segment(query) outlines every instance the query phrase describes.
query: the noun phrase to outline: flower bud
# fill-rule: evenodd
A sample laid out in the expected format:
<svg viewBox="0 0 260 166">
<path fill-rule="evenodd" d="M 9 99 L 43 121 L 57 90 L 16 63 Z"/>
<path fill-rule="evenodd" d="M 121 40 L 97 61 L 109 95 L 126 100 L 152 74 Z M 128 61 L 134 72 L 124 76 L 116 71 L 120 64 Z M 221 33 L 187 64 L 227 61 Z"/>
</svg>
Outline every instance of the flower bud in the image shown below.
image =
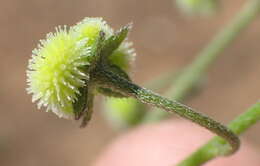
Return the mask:
<svg viewBox="0 0 260 166">
<path fill-rule="evenodd" d="M 217 0 L 176 0 L 177 5 L 181 10 L 187 14 L 194 14 L 209 15 L 215 12 L 215 11 L 217 7 Z"/>
<path fill-rule="evenodd" d="M 138 101 L 136 99 L 130 98 L 118 98 L 110 97 L 109 99 L 108 97 L 104 104 L 104 110 L 105 116 L 114 127 L 120 129 L 124 129 L 134 125 L 138 123 L 144 116 L 144 113 L 145 115 L 147 109 L 145 108 L 146 106 L 142 104 Z"/>
</svg>

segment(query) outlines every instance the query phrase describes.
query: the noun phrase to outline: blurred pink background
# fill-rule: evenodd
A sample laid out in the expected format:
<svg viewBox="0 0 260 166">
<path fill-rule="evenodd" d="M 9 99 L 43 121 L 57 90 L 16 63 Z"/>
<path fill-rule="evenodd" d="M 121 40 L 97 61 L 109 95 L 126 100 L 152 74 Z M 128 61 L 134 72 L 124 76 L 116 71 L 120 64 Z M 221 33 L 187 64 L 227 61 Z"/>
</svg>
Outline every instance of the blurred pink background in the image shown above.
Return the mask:
<svg viewBox="0 0 260 166">
<path fill-rule="evenodd" d="M 130 40 L 132 40 L 137 51 L 137 59 L 133 73 L 134 80 L 141 85 L 146 81 L 162 73 L 180 69 L 184 65 L 190 63 L 196 55 L 208 42 L 234 15 L 246 0 L 221 0 L 222 7 L 218 14 L 212 17 L 186 17 L 178 11 L 172 0 L 161 1 L 155 0 L 76 0 L 72 1 L 66 0 L 25 0 L 2 0 L 0 8 L 0 72 L 1 76 L 0 87 L 0 166 L 7 166 L 60 166 L 72 166 L 89 165 L 108 143 L 118 135 L 101 116 L 100 97 L 96 99 L 95 111 L 94 116 L 89 126 L 84 129 L 78 129 L 79 124 L 73 121 L 61 119 L 52 114 L 37 110 L 36 105 L 31 103 L 31 96 L 26 94 L 26 77 L 25 73 L 32 49 L 36 47 L 38 40 L 44 38 L 46 33 L 54 30 L 56 25 L 72 25 L 86 17 L 102 16 L 112 26 L 117 28 L 129 22 L 134 22 L 134 27 L 130 35 Z M 211 68 L 204 89 L 198 96 L 187 103 L 197 109 L 208 114 L 218 120 L 226 123 L 258 100 L 260 95 L 260 46 L 260 16 L 220 57 Z M 248 139 L 260 149 L 260 122 L 242 136 Z"/>
</svg>

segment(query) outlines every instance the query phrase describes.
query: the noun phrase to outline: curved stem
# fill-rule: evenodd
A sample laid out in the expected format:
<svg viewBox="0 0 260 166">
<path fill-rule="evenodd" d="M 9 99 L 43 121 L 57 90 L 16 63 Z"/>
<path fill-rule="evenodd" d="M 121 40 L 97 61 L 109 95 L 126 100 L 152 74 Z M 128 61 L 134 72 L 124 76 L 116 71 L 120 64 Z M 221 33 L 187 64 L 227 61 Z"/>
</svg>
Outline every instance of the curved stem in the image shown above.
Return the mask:
<svg viewBox="0 0 260 166">
<path fill-rule="evenodd" d="M 179 162 L 178 166 L 197 166 L 202 164 L 216 157 L 221 154 L 228 152 L 227 143 L 226 141 L 218 137 L 215 137 L 206 144 L 204 145 L 191 155 L 180 163 Z M 228 125 L 229 128 L 235 133 L 239 135 L 240 134 L 247 130 L 247 129 L 253 125 L 258 121 L 260 121 L 260 102 L 258 102 L 258 103 L 249 108 L 247 111 L 239 116 Z"/>
<path fill-rule="evenodd" d="M 172 113 L 176 113 L 182 117 L 191 121 L 201 126 L 206 128 L 212 132 L 225 139 L 231 146 L 231 150 L 229 147 L 229 151 L 225 155 L 234 153 L 238 150 L 240 143 L 239 138 L 230 130 L 220 123 L 202 114 L 197 112 L 191 108 L 175 101 L 170 100 L 162 97 L 156 94 L 151 91 L 134 84 L 123 78 L 109 71 L 106 71 L 101 68 L 94 72 L 95 74 L 94 78 L 95 78 L 98 85 L 106 88 L 110 88 L 127 96 L 135 98 L 144 103 L 158 107 Z"/>
<path fill-rule="evenodd" d="M 205 49 L 203 49 L 194 62 L 187 67 L 184 73 L 177 78 L 174 82 L 174 84 L 167 93 L 166 96 L 168 96 L 172 99 L 180 101 L 194 88 L 199 81 L 203 75 L 205 75 L 208 69 L 211 65 L 216 59 L 232 42 L 238 35 L 241 31 L 245 29 L 255 18 L 259 14 L 260 8 L 260 0 L 251 0 L 246 3 L 242 10 L 241 10 L 230 24 L 229 24 L 218 34 L 214 38 Z M 147 114 L 144 120 L 148 122 L 151 121 L 157 121 L 164 118 L 168 114 L 163 111 L 156 109 Z"/>
</svg>

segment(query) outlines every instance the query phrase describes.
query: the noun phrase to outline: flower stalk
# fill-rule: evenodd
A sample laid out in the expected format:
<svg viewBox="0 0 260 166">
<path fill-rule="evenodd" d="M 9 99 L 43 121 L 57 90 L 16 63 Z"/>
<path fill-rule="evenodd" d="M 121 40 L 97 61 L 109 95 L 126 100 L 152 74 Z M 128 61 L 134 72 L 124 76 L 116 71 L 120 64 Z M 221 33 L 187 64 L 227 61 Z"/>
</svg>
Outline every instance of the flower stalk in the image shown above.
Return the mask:
<svg viewBox="0 0 260 166">
<path fill-rule="evenodd" d="M 229 151 L 222 155 L 229 155 L 235 152 L 239 149 L 240 143 L 239 138 L 230 130 L 220 123 L 202 114 L 197 112 L 191 108 L 175 101 L 170 100 L 162 97 L 156 94 L 151 91 L 134 84 L 112 72 L 105 69 L 107 67 L 100 65 L 94 70 L 92 74 L 95 79 L 96 85 L 101 87 L 113 89 L 115 91 L 129 97 L 133 97 L 142 102 L 146 104 L 161 108 L 171 113 L 175 113 L 182 117 L 191 121 L 207 129 L 221 137 L 231 144 L 231 149 L 229 146 Z"/>
</svg>

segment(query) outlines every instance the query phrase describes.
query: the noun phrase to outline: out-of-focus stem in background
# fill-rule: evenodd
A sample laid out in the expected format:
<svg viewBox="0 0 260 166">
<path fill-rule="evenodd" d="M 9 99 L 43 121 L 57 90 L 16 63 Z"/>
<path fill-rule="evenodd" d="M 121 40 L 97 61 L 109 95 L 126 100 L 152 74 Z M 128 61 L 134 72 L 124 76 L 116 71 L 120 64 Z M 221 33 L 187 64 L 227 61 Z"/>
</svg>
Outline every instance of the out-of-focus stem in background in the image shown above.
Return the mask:
<svg viewBox="0 0 260 166">
<path fill-rule="evenodd" d="M 181 75 L 175 79 L 171 88 L 167 91 L 166 96 L 178 101 L 182 101 L 189 93 L 207 73 L 209 68 L 216 60 L 221 54 L 244 29 L 253 21 L 258 14 L 260 9 L 260 0 L 252 0 L 247 2 L 243 8 L 227 26 L 223 27 L 222 31 L 220 31 L 208 45 L 205 49 L 203 49 L 192 63 L 185 69 Z M 168 114 L 161 110 L 157 109 L 153 109 L 153 110 L 147 113 L 145 119 L 144 117 L 144 122 L 151 122 L 158 121 L 168 116 Z"/>
<path fill-rule="evenodd" d="M 229 150 L 229 146 L 226 141 L 219 137 L 215 137 L 195 152 L 180 163 L 176 166 L 199 166 L 210 160 L 211 160 L 220 155 L 222 155 L 228 152 Z M 258 102 L 247 110 L 247 111 L 239 116 L 231 122 L 228 126 L 235 134 L 239 135 L 246 131 L 246 130 L 257 122 L 260 121 L 260 102 Z M 250 165 L 250 163 L 247 164 Z"/>
</svg>

